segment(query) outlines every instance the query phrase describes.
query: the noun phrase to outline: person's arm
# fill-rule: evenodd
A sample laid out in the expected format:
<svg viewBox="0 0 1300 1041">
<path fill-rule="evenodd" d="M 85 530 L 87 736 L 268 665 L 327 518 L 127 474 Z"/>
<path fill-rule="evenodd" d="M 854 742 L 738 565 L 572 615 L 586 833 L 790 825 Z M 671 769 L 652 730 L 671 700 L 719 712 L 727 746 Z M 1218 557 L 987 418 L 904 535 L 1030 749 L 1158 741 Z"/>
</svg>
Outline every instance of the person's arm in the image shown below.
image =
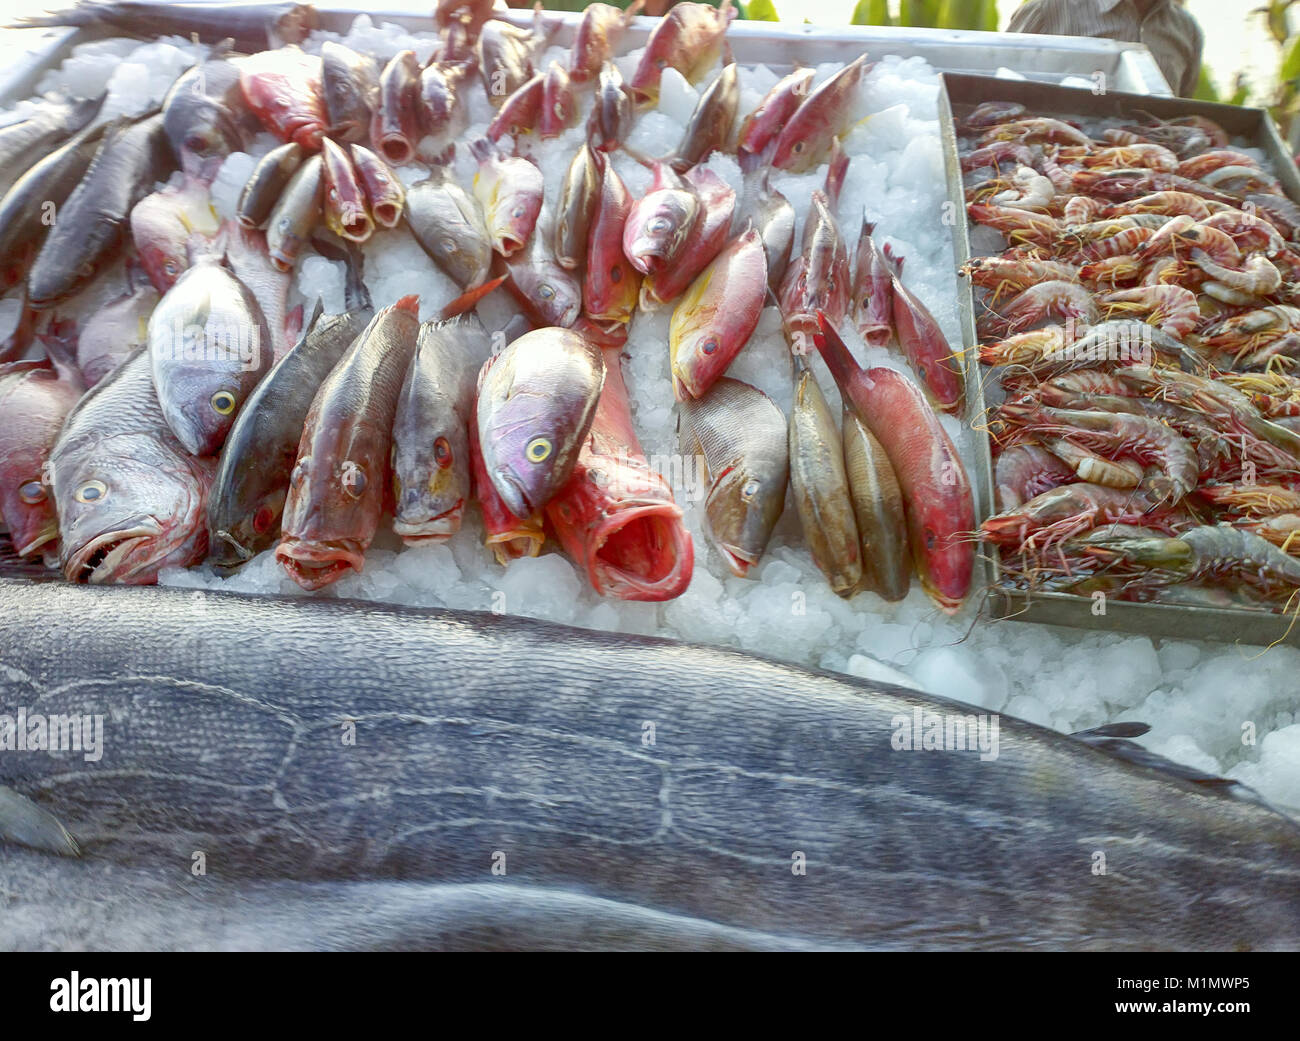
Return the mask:
<svg viewBox="0 0 1300 1041">
<path fill-rule="evenodd" d="M 1031 0 L 1018 8 L 1011 18 L 1006 31 L 1024 33 L 1042 33 L 1046 31 L 1047 19 L 1047 10 L 1050 0 Z"/>
</svg>

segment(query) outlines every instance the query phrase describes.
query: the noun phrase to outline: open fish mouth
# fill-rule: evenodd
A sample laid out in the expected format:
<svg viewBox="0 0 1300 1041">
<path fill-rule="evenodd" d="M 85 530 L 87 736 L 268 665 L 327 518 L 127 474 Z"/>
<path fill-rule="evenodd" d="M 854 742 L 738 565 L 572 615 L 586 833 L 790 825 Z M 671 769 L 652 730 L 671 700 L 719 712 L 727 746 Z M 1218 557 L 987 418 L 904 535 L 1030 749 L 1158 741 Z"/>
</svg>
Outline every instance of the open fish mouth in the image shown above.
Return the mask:
<svg viewBox="0 0 1300 1041">
<path fill-rule="evenodd" d="M 213 543 L 210 555 L 215 568 L 225 571 L 233 571 L 253 558 L 257 554 L 245 546 L 228 531 L 218 530 L 212 536 Z"/>
<path fill-rule="evenodd" d="M 683 512 L 676 505 L 659 500 L 630 501 L 611 511 L 602 521 L 590 543 L 587 568 L 599 593 L 627 600 L 660 601 L 672 599 L 684 592 L 692 576 L 693 550 L 689 536 L 679 522 Z"/>
<path fill-rule="evenodd" d="M 351 569 L 360 573 L 364 566 L 364 554 L 353 540 L 335 540 L 320 542 L 309 542 L 294 540 L 285 537 L 275 549 L 275 557 L 293 580 L 308 591 L 317 590 L 336 581 Z"/>
<path fill-rule="evenodd" d="M 523 518 L 531 516 L 535 511 L 530 503 L 527 491 L 517 477 L 504 467 L 498 467 L 495 472 L 493 483 L 504 504 L 516 517 Z"/>
<path fill-rule="evenodd" d="M 738 577 L 747 577 L 748 570 L 757 562 L 759 556 L 737 547 L 718 541 L 715 545 L 731 572 Z"/>
<path fill-rule="evenodd" d="M 59 530 L 56 523 L 50 523 L 38 530 L 34 537 L 24 545 L 15 547 L 16 554 L 21 557 L 29 556 L 58 538 Z"/>
<path fill-rule="evenodd" d="M 393 522 L 393 530 L 408 545 L 444 542 L 459 532 L 463 517 L 464 500 L 460 499 L 450 509 L 429 519 L 421 521 L 408 521 L 396 518 Z"/>
<path fill-rule="evenodd" d="M 129 583 L 132 578 L 156 559 L 157 554 L 147 552 L 162 533 L 162 528 L 154 522 L 131 528 L 104 533 L 89 542 L 70 557 L 64 568 L 65 577 L 70 581 L 97 584 L 106 582 Z M 140 550 L 146 550 L 144 554 L 136 554 Z"/>
</svg>

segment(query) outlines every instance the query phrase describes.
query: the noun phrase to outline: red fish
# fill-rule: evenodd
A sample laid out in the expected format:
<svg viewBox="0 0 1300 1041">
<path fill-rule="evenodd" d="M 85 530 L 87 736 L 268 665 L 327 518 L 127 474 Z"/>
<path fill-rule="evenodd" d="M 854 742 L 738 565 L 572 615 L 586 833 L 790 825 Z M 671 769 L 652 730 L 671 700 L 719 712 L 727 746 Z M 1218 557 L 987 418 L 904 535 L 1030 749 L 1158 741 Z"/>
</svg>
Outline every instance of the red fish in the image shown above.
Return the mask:
<svg viewBox="0 0 1300 1041">
<path fill-rule="evenodd" d="M 421 69 L 413 51 L 405 50 L 395 55 L 382 72 L 380 79 L 380 104 L 373 117 L 370 133 L 372 144 L 385 159 L 394 165 L 401 165 L 412 160 L 420 137 L 419 117 L 421 94 Z"/>
<path fill-rule="evenodd" d="M 628 395 L 620 370 L 618 347 L 605 349 L 606 379 L 589 436 L 585 439 L 572 477 L 545 509 L 564 550 L 584 569 L 596 593 L 625 600 L 664 601 L 680 596 L 690 584 L 693 572 L 693 542 L 682 521 L 683 513 L 664 477 L 650 468 L 633 428 Z"/>
<path fill-rule="evenodd" d="M 309 150 L 317 150 L 329 122 L 323 91 L 322 62 L 318 56 L 308 55 L 296 46 L 287 46 L 239 59 L 240 83 L 246 101 L 265 126 L 282 142 L 292 141 Z"/>
<path fill-rule="evenodd" d="M 569 74 L 561 64 L 552 61 L 544 76 L 542 102 L 540 111 L 539 134 L 544 139 L 558 137 L 577 121 L 578 108 Z"/>
<path fill-rule="evenodd" d="M 679 262 L 646 277 L 641 288 L 641 306 L 646 309 L 672 301 L 687 289 L 698 275 L 719 253 L 727 241 L 736 200 L 734 191 L 719 177 L 705 167 L 694 167 L 683 176 L 684 182 L 693 189 L 699 201 L 700 213 L 679 252 Z"/>
<path fill-rule="evenodd" d="M 803 173 L 823 161 L 835 140 L 847 130 L 862 81 L 871 68 L 864 53 L 809 93 L 795 112 L 784 124 L 777 139 L 772 160 L 773 168 Z"/>
<path fill-rule="evenodd" d="M 775 84 L 752 113 L 743 122 L 739 133 L 738 152 L 742 167 L 754 165 L 754 158 L 760 156 L 776 138 L 807 95 L 815 72 L 813 68 L 798 68 Z"/>
<path fill-rule="evenodd" d="M 902 279 L 903 257 L 894 257 L 887 243 L 883 253 L 893 268 L 892 299 L 892 318 L 899 344 L 932 400 L 942 410 L 954 414 L 960 411 L 964 400 L 964 383 L 960 359 L 954 353 L 937 322 L 922 302 L 904 286 Z"/>
<path fill-rule="evenodd" d="M 867 343 L 873 346 L 886 346 L 893 337 L 893 271 L 872 238 L 875 225 L 866 221 L 865 214 L 855 257 L 852 292 L 852 309 L 857 329 Z"/>
<path fill-rule="evenodd" d="M 635 0 L 625 11 L 606 3 L 592 3 L 587 6 L 575 31 L 570 57 L 569 76 L 574 83 L 586 83 L 596 76 L 605 62 L 611 59 L 618 41 L 631 19 L 643 7 L 645 0 Z"/>
<path fill-rule="evenodd" d="M 847 250 L 825 193 L 819 190 L 812 193 L 812 208 L 805 222 L 800 255 L 792 260 L 786 271 L 779 294 L 780 307 L 786 331 L 796 354 L 808 354 L 811 338 L 817 330 L 817 311 L 824 311 L 837 327 L 847 312 L 851 283 Z"/>
<path fill-rule="evenodd" d="M 703 3 L 677 3 L 663 16 L 649 38 L 643 55 L 630 85 L 634 97 L 640 105 L 657 102 L 663 69 L 673 67 L 692 83 L 698 82 L 714 65 L 722 52 L 726 30 L 737 13 L 730 0 L 724 0 L 719 8 Z"/>
<path fill-rule="evenodd" d="M 596 325 L 608 328 L 629 322 L 636 307 L 640 288 L 640 275 L 628 260 L 623 251 L 623 231 L 632 207 L 632 199 L 619 175 L 615 172 L 612 162 L 605 161 L 600 194 L 589 234 L 587 264 L 583 285 L 584 314 Z"/>
<path fill-rule="evenodd" d="M 538 122 L 543 100 L 545 77 L 538 73 L 507 98 L 489 125 L 486 134 L 489 139 L 495 142 L 505 135 L 516 137 L 532 133 Z"/>
<path fill-rule="evenodd" d="M 907 376 L 888 368 L 861 369 L 825 314 L 819 313 L 814 342 L 847 403 L 882 445 L 896 475 L 904 497 L 906 518 L 913 559 L 925 590 L 945 613 L 956 613 L 968 593 L 973 573 L 975 512 L 970 482 L 956 449 L 925 396 Z"/>
<path fill-rule="evenodd" d="M 505 504 L 492 483 L 483 458 L 479 440 L 476 404 L 470 414 L 469 443 L 473 489 L 481 508 L 486 532 L 485 545 L 490 548 L 499 563 L 505 565 L 512 559 L 538 556 L 545 540 L 542 511 L 528 518 L 517 518 Z"/>
</svg>

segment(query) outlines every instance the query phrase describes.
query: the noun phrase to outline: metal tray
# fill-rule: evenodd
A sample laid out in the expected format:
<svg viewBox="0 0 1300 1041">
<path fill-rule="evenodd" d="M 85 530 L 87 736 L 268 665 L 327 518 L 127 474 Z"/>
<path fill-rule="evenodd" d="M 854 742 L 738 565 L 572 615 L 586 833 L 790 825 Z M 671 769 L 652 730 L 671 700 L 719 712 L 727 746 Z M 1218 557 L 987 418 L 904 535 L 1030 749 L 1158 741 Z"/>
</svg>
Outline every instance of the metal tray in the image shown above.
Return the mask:
<svg viewBox="0 0 1300 1041">
<path fill-rule="evenodd" d="M 1263 150 L 1288 196 L 1300 202 L 1300 175 L 1271 117 L 1265 110 L 1119 92 L 1095 94 L 1089 91 L 982 76 L 945 73 L 942 77 L 940 116 L 950 199 L 965 213 L 965 198 L 953 121 L 984 101 L 1022 102 L 1034 115 L 1096 118 L 1131 118 L 1138 109 L 1164 119 L 1197 114 L 1208 116 L 1230 133 Z M 985 564 L 991 614 L 998 618 L 1090 629 L 1263 645 L 1279 639 L 1300 647 L 1300 626 L 1293 626 L 1290 617 L 1255 610 L 1107 601 L 1104 615 L 1094 614 L 1090 597 L 1056 592 L 1032 592 L 999 586 L 1000 566 L 994 555 Z M 969 282 L 961 280 L 958 293 L 972 415 L 982 415 L 986 408 L 976 332 L 974 291 Z M 993 512 L 994 486 L 992 459 L 988 436 L 977 429 L 978 457 L 976 461 L 977 511 L 981 520 Z M 968 223 L 964 218 L 955 222 L 954 247 L 959 267 L 971 258 Z"/>
</svg>

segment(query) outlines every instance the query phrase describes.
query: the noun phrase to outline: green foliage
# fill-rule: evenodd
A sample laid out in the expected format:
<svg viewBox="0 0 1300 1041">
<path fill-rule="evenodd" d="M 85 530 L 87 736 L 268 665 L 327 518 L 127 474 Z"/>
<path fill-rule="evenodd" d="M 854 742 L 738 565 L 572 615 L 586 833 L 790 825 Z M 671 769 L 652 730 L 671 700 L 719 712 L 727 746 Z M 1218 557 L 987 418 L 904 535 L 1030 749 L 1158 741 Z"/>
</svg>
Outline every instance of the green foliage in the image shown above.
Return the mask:
<svg viewBox="0 0 1300 1041">
<path fill-rule="evenodd" d="M 931 28 L 938 27 L 938 17 L 941 0 L 901 0 L 899 24 L 908 27 L 924 27 Z"/>
<path fill-rule="evenodd" d="M 857 25 L 890 25 L 894 24 L 889 12 L 887 0 L 859 0 L 852 13 L 850 24 Z"/>
<path fill-rule="evenodd" d="M 1202 63 L 1196 88 L 1192 96 L 1193 100 L 1215 103 L 1223 101 L 1218 93 L 1211 76 L 1211 71 L 1208 66 Z"/>
<path fill-rule="evenodd" d="M 770 21 L 774 22 L 780 19 L 772 0 L 751 0 L 744 8 L 743 17 L 752 20 Z"/>
<path fill-rule="evenodd" d="M 937 25 L 942 28 L 961 30 L 973 30 L 996 31 L 998 26 L 997 0 L 940 0 L 937 16 Z"/>
</svg>

